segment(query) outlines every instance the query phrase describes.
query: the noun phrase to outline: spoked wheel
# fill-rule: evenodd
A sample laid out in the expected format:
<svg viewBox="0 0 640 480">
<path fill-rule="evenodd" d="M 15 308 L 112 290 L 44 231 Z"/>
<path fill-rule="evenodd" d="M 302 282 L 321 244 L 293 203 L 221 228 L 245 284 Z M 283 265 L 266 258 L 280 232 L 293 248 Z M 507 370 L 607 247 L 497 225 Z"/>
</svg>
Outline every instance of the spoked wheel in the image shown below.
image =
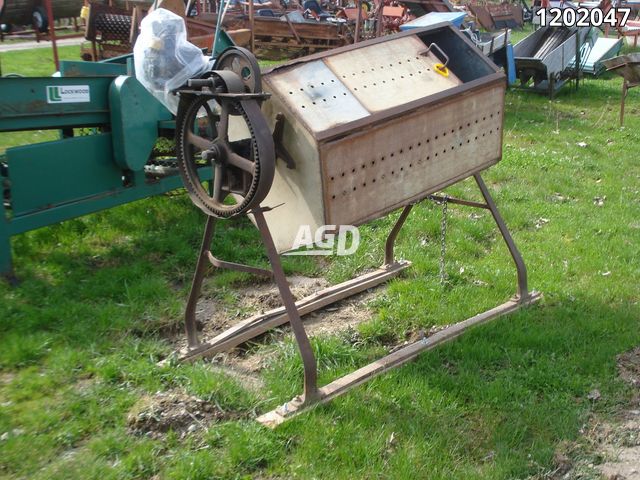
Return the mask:
<svg viewBox="0 0 640 480">
<path fill-rule="evenodd" d="M 275 150 L 271 133 L 255 99 L 239 100 L 221 97 L 214 99 L 207 95 L 193 95 L 182 95 L 176 123 L 178 155 L 178 166 L 185 186 L 193 202 L 208 215 L 227 218 L 240 214 L 256 206 L 265 198 L 272 184 L 275 166 Z"/>
<path fill-rule="evenodd" d="M 254 55 L 248 50 L 241 47 L 229 47 L 220 54 L 217 58 L 214 66 L 214 70 L 228 70 L 233 72 L 240 77 L 246 93 L 257 93 L 262 91 L 261 77 L 260 68 Z"/>
</svg>

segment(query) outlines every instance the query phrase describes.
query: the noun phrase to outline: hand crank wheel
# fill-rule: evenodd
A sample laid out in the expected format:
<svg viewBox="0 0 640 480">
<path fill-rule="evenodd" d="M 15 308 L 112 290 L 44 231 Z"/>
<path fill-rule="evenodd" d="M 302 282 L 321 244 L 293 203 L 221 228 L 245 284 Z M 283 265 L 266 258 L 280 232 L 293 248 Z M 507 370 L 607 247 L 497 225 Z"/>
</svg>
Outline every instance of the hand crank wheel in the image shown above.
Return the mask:
<svg viewBox="0 0 640 480">
<path fill-rule="evenodd" d="M 275 150 L 271 133 L 256 99 L 241 100 L 220 98 L 214 99 L 204 95 L 182 95 L 176 123 L 178 166 L 185 186 L 193 202 L 208 215 L 223 218 L 228 218 L 242 213 L 257 205 L 265 198 L 272 184 L 275 166 Z M 238 93 L 238 83 L 225 81 L 226 85 L 233 85 L 230 93 Z"/>
</svg>

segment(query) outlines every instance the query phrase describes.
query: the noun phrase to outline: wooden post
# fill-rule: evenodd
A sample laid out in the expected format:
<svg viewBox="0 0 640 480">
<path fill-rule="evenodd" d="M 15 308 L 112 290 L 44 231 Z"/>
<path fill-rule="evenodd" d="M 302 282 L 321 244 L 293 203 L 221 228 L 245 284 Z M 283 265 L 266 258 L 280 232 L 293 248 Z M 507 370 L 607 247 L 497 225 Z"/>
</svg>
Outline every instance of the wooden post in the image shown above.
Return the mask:
<svg viewBox="0 0 640 480">
<path fill-rule="evenodd" d="M 360 39 L 360 33 L 362 18 L 362 0 L 357 0 L 356 2 L 357 14 L 356 21 L 356 25 L 354 37 L 354 43 L 358 43 Z"/>
<path fill-rule="evenodd" d="M 623 80 L 622 93 L 621 101 L 620 118 L 620 126 L 623 126 L 624 124 L 625 105 L 626 97 L 628 93 L 628 84 L 626 79 Z"/>
<path fill-rule="evenodd" d="M 45 3 L 49 25 L 49 29 L 50 37 L 52 44 L 53 53 L 54 61 L 56 67 L 56 71 L 59 71 L 59 60 L 57 46 L 55 28 L 55 20 L 53 15 L 53 11 L 52 7 L 51 0 L 45 0 Z"/>
<path fill-rule="evenodd" d="M 251 52 L 255 53 L 255 36 L 254 29 L 255 31 L 254 12 L 254 7 L 253 0 L 248 0 L 249 18 L 251 34 L 250 43 L 250 48 Z"/>
</svg>

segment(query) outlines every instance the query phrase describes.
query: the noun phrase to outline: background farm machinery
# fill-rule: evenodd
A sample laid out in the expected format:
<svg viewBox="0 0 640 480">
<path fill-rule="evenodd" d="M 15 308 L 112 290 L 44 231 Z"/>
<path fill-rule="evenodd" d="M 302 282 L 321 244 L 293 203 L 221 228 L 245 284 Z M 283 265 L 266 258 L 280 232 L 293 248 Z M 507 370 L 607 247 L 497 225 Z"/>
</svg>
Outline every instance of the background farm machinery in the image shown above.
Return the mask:
<svg viewBox="0 0 640 480">
<path fill-rule="evenodd" d="M 520 82 L 520 87 L 548 94 L 551 99 L 568 80 L 575 80 L 577 89 L 585 61 L 589 56 L 594 41 L 591 35 L 592 30 L 588 27 L 542 27 L 515 45 L 514 49 L 516 76 Z"/>
</svg>

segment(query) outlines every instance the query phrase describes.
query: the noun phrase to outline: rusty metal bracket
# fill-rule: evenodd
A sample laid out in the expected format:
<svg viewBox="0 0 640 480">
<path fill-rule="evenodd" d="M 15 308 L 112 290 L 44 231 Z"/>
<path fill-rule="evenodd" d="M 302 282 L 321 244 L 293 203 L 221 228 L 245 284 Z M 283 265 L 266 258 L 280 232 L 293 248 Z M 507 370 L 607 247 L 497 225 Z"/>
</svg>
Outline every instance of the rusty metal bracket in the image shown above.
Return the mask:
<svg viewBox="0 0 640 480">
<path fill-rule="evenodd" d="M 275 122 L 273 134 L 273 140 L 275 145 L 276 157 L 282 159 L 286 165 L 288 169 L 296 169 L 295 161 L 284 146 L 283 142 L 285 118 L 284 114 L 279 112 L 275 117 Z"/>
<path fill-rule="evenodd" d="M 446 200 L 448 203 L 474 207 L 484 209 L 491 209 L 487 204 L 478 202 L 461 199 L 454 197 L 447 197 L 436 195 L 431 195 L 427 198 L 440 204 Z"/>
</svg>

